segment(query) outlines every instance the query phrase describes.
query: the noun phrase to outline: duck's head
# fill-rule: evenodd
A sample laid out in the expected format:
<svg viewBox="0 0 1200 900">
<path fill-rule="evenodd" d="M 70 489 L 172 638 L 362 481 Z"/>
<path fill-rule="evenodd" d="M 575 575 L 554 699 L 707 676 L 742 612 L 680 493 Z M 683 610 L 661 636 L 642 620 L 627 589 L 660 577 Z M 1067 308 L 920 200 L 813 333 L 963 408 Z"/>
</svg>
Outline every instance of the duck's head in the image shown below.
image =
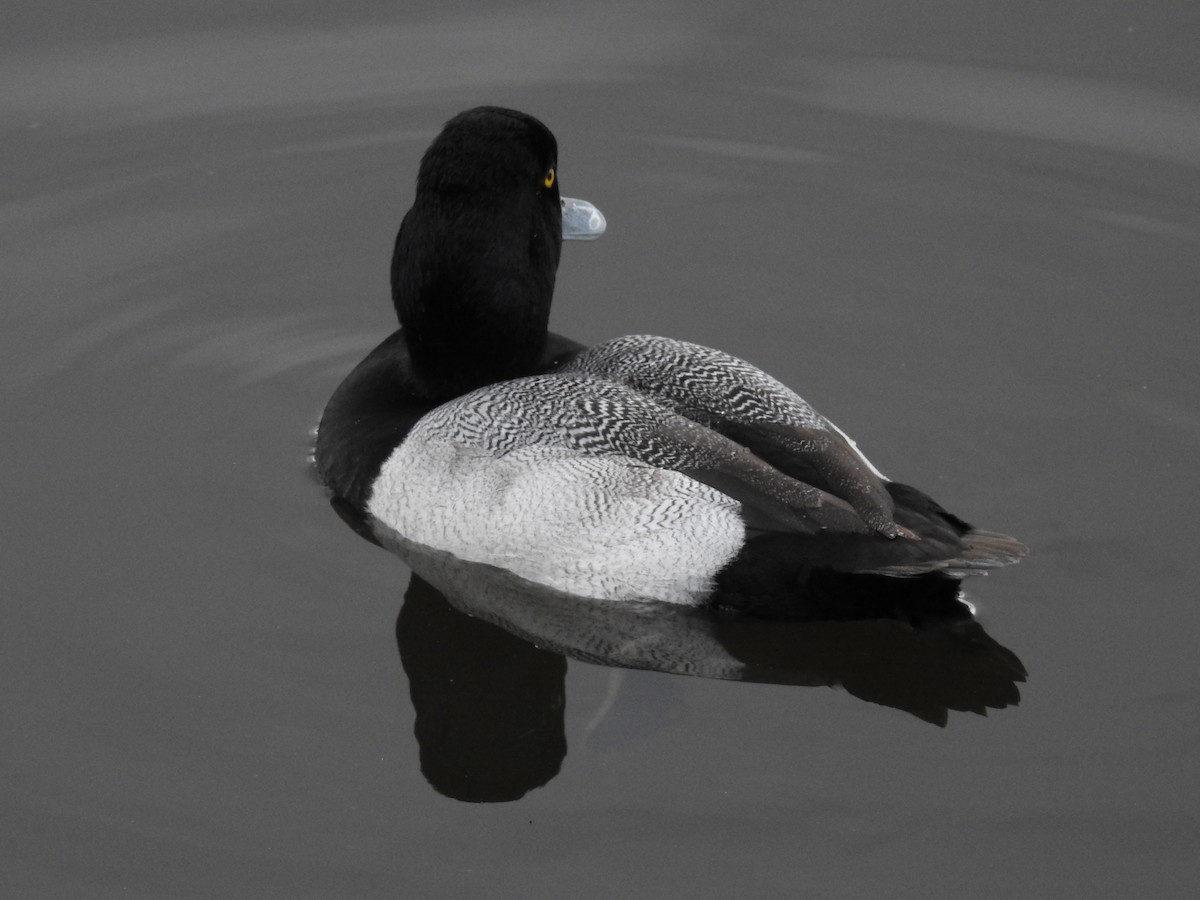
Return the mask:
<svg viewBox="0 0 1200 900">
<path fill-rule="evenodd" d="M 480 106 L 453 117 L 421 158 L 413 206 L 404 218 L 396 242 L 391 271 L 393 300 L 406 337 L 415 374 L 433 399 L 457 395 L 478 386 L 531 373 L 544 350 L 556 272 L 563 238 L 595 238 L 604 231 L 604 217 L 590 204 L 560 197 L 556 141 L 552 133 L 536 118 L 513 110 Z"/>
</svg>

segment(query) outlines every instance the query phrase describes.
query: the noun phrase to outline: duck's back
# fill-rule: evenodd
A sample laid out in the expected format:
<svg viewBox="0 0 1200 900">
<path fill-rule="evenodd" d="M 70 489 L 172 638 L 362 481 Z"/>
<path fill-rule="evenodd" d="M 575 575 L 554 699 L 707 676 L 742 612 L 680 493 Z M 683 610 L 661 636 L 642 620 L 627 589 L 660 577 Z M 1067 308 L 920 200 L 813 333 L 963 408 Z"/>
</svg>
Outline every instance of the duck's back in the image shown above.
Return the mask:
<svg viewBox="0 0 1200 900">
<path fill-rule="evenodd" d="M 751 530 L 776 534 L 767 543 L 793 562 L 850 573 L 908 576 L 937 572 L 957 578 L 1016 562 L 1027 552 L 1023 544 L 1004 534 L 976 529 L 917 489 L 886 478 L 842 431 L 786 385 L 751 364 L 722 351 L 674 339 L 635 334 L 600 344 L 573 358 L 566 368 L 619 382 L 736 442 L 783 474 L 849 504 L 869 529 L 844 528 L 830 522 L 814 535 L 767 523 Z M 751 526 L 761 525 L 762 519 L 748 516 Z"/>
</svg>

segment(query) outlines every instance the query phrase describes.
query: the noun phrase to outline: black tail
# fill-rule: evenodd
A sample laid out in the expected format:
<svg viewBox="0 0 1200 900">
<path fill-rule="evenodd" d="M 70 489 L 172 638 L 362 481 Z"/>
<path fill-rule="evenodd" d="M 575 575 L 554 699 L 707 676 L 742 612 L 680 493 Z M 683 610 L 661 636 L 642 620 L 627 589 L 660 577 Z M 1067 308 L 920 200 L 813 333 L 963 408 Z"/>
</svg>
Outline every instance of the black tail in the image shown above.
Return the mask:
<svg viewBox="0 0 1200 900">
<path fill-rule="evenodd" d="M 895 520 L 918 537 L 888 538 L 879 534 L 797 534 L 769 532 L 753 533 L 739 555 L 718 576 L 713 606 L 758 615 L 805 619 L 840 620 L 872 618 L 902 619 L 917 624 L 970 618 L 970 609 L 960 600 L 958 579 L 1019 561 L 1028 552 L 1023 544 L 1004 534 L 974 529 L 923 493 L 906 485 L 888 482 L 887 488 L 895 503 Z"/>
<path fill-rule="evenodd" d="M 905 484 L 890 483 L 886 486 L 894 501 L 896 521 L 916 534 L 920 539 L 897 538 L 877 547 L 878 561 L 856 567 L 851 571 L 899 576 L 938 572 L 955 577 L 970 575 L 1017 562 L 1027 553 L 1027 548 L 1012 537 L 998 532 L 978 530 L 943 508 L 929 496 Z"/>
</svg>

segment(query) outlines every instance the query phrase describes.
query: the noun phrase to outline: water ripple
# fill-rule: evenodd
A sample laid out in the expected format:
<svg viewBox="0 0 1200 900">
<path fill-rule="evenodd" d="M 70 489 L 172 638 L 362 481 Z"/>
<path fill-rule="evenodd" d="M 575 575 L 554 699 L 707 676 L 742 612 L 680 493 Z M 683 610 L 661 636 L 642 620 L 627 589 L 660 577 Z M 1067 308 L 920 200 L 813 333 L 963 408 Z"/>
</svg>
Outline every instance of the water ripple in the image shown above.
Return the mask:
<svg viewBox="0 0 1200 900">
<path fill-rule="evenodd" d="M 1044 140 L 1068 142 L 1195 165 L 1200 162 L 1200 104 L 1193 98 L 1154 91 L 1139 85 L 1040 73 L 889 59 L 854 59 L 843 61 L 805 61 L 799 64 L 799 76 L 811 84 L 799 92 L 805 99 L 829 107 L 866 114 L 941 123 L 952 126 Z"/>
</svg>

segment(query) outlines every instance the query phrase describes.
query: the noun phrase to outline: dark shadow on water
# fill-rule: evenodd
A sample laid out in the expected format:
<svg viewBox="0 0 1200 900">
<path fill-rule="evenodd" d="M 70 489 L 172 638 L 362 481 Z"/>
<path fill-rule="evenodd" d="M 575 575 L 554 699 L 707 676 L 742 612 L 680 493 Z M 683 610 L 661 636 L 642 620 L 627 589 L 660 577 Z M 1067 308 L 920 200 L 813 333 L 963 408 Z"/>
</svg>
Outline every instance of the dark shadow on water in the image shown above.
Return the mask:
<svg viewBox="0 0 1200 900">
<path fill-rule="evenodd" d="M 513 801 L 556 776 L 567 751 L 564 726 L 566 657 L 540 649 L 496 626 L 455 610 L 436 589 L 414 574 L 396 623 L 397 642 L 416 716 L 415 730 L 423 775 L 441 794 L 467 802 Z"/>
<path fill-rule="evenodd" d="M 951 711 L 981 713 L 1017 704 L 1026 672 L 1020 660 L 971 620 L 921 627 L 893 620 L 795 622 L 729 616 L 662 603 L 616 604 L 569 596 L 532 585 L 502 570 L 468 563 L 384 535 L 382 543 L 406 561 L 414 571 L 397 623 L 397 640 L 415 711 L 422 772 L 433 787 L 448 797 L 472 802 L 511 801 L 548 782 L 559 772 L 567 749 L 564 727 L 566 658 L 606 665 L 725 680 L 813 687 L 839 687 L 863 700 L 900 710 L 943 727 Z"/>
</svg>

